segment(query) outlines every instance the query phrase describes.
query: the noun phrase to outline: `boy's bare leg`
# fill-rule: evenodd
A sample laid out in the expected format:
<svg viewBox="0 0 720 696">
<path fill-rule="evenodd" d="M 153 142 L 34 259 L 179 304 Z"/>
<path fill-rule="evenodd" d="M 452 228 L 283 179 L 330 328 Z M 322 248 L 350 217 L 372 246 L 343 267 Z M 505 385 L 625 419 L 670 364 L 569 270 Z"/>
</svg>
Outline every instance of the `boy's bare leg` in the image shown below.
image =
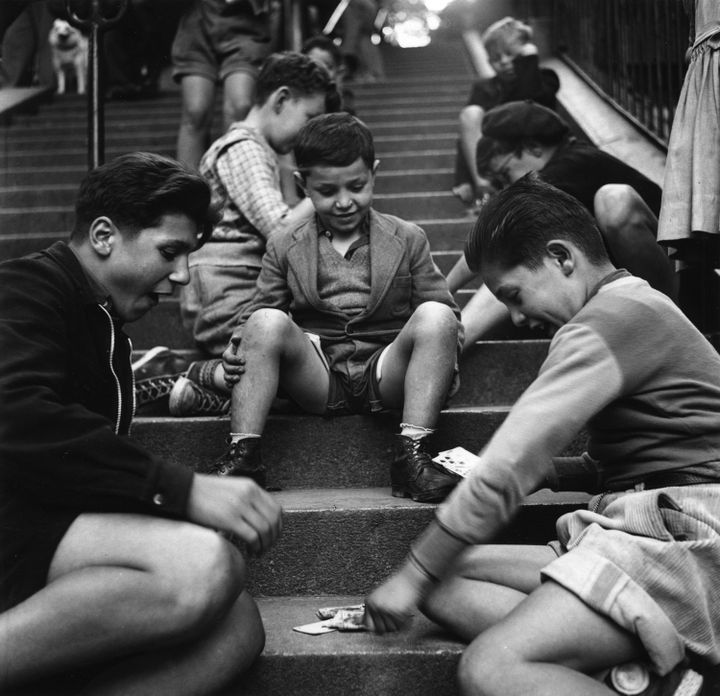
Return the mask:
<svg viewBox="0 0 720 696">
<path fill-rule="evenodd" d="M 461 151 L 464 157 L 468 170 L 471 174 L 473 180 L 471 182 L 475 188 L 475 196 L 479 196 L 483 187 L 487 186 L 487 182 L 479 176 L 477 169 L 476 158 L 476 151 L 478 142 L 482 136 L 482 130 L 481 126 L 484 113 L 483 108 L 477 105 L 467 105 L 461 110 L 459 118 L 459 130 Z"/>
<path fill-rule="evenodd" d="M 215 86 L 213 81 L 199 75 L 188 75 L 183 77 L 181 83 L 182 109 L 177 141 L 177 159 L 191 167 L 197 168 L 201 158 L 209 144 L 210 131 L 213 115 L 213 104 L 215 92 Z"/>
<path fill-rule="evenodd" d="M 29 679 L 38 679 L 71 667 L 106 663 L 149 651 L 161 657 L 156 667 L 144 671 L 159 687 L 146 693 L 197 694 L 212 690 L 247 667 L 262 648 L 264 640 L 262 625 L 252 599 L 241 593 L 245 580 L 244 562 L 238 551 L 216 532 L 194 524 L 144 516 L 116 514 L 83 514 L 74 521 L 57 549 L 50 568 L 46 587 L 25 601 L 0 615 L 0 685 L 7 687 Z M 197 673 L 190 688 L 185 667 L 161 656 L 170 648 L 187 656 Z M 127 686 L 141 687 L 142 669 L 136 678 L 124 676 Z M 232 641 L 228 650 L 217 651 L 220 638 Z M 167 692 L 158 689 L 163 683 L 168 686 Z M 111 694 L 112 681 L 107 682 Z"/>
<path fill-rule="evenodd" d="M 431 301 L 420 304 L 386 352 L 382 368 L 382 378 L 379 386 L 383 404 L 390 408 L 403 408 L 402 421 L 418 426 L 432 429 L 445 402 L 452 379 L 456 357 L 458 328 L 457 320 L 451 308 L 441 303 Z"/>
<path fill-rule="evenodd" d="M 253 313 L 244 326 L 239 352 L 244 360 L 244 371 L 240 380 L 232 389 L 231 432 L 261 434 L 280 383 L 290 396 L 307 412 L 319 414 L 325 412 L 329 385 L 329 377 L 327 369 L 306 335 L 284 312 L 273 309 L 262 309 Z"/>
<path fill-rule="evenodd" d="M 540 570 L 558 557 L 549 546 L 482 545 L 470 547 L 459 556 L 443 581 L 439 583 L 423 603 L 422 610 L 428 617 L 468 642 L 507 616 L 529 594 L 540 586 Z"/>
<path fill-rule="evenodd" d="M 672 263 L 663 249 L 656 241 L 658 219 L 640 196 L 631 186 L 619 184 L 609 184 L 600 188 L 595 195 L 594 204 L 595 216 L 604 239 L 616 266 L 625 268 L 633 274 L 646 280 L 656 289 L 677 301 L 677 279 Z"/>
<path fill-rule="evenodd" d="M 461 318 L 465 333 L 465 338 L 463 346 L 463 352 L 468 351 L 477 341 L 481 340 L 503 323 L 509 319 L 510 315 L 506 306 L 491 293 L 484 283 L 476 292 L 461 311 Z"/>
<path fill-rule="evenodd" d="M 546 581 L 517 606 L 507 617 L 475 639 L 462 656 L 459 668 L 460 692 L 465 696 L 504 696 L 508 694 L 534 696 L 609 696 L 615 692 L 591 676 L 609 667 L 645 657 L 645 653 L 637 638 L 585 604 L 575 595 L 553 581 Z"/>
</svg>

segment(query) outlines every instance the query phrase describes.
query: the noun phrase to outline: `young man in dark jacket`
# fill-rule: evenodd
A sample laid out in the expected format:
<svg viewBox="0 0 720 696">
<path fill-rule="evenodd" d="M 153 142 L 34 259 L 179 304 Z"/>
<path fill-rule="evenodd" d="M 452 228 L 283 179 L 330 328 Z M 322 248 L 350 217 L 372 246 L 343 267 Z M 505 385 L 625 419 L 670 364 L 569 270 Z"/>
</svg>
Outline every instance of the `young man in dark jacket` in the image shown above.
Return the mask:
<svg viewBox="0 0 720 696">
<path fill-rule="evenodd" d="M 127 437 L 134 409 L 131 347 L 121 325 L 140 318 L 178 285 L 188 283 L 188 255 L 202 242 L 212 223 L 209 188 L 202 178 L 172 160 L 153 154 L 133 153 L 91 171 L 81 186 L 76 205 L 76 224 L 68 243 L 59 242 L 44 251 L 0 264 L 0 638 L 0 690 L 4 693 L 33 681 L 52 679 L 52 694 L 67 686 L 88 693 L 202 694 L 214 690 L 248 666 L 264 646 L 264 633 L 256 605 L 244 590 L 245 570 L 239 551 L 215 530 L 233 532 L 258 553 L 271 546 L 280 530 L 280 509 L 251 479 L 218 479 L 156 458 Z"/>
</svg>

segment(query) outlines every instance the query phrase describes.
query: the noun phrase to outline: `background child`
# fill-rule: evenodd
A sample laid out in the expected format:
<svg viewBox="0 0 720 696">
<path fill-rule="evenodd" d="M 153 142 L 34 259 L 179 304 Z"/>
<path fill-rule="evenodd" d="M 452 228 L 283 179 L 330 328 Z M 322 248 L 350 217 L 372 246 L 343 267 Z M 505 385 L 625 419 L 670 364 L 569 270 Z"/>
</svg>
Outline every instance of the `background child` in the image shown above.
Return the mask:
<svg viewBox="0 0 720 696">
<path fill-rule="evenodd" d="M 720 428 L 720 356 L 671 301 L 644 281 L 612 267 L 594 220 L 575 198 L 528 176 L 499 193 L 483 207 L 473 232 L 477 260 L 489 288 L 508 308 L 516 324 L 542 327 L 555 337 L 539 373 L 480 455 L 480 461 L 437 513 L 437 518 L 414 544 L 404 566 L 366 599 L 366 623 L 378 633 L 399 628 L 417 607 L 471 642 L 461 661 L 459 675 L 462 693 L 491 696 L 532 693 L 549 696 L 611 694 L 610 689 L 589 675 L 627 661 L 642 660 L 671 683 L 700 681 L 682 665 L 687 654 L 716 665 L 720 660 L 717 627 L 720 621 Z M 552 461 L 585 425 L 590 436 L 582 470 L 592 491 L 605 491 L 591 500 L 588 509 L 565 514 L 556 522 L 559 540 L 547 546 L 486 546 L 509 521 L 526 495 L 550 482 L 564 489 L 565 472 Z M 677 361 L 679 350 L 688 359 Z"/>
<path fill-rule="evenodd" d="M 551 108 L 555 108 L 555 96 L 559 88 L 559 79 L 556 73 L 550 69 L 540 68 L 537 48 L 532 42 L 532 28 L 510 16 L 494 23 L 483 33 L 482 40 L 494 76 L 484 77 L 473 84 L 468 103 L 460 112 L 460 129 L 453 192 L 467 204 L 481 198 L 493 187 L 477 171 L 475 158 L 476 146 L 482 135 L 482 123 L 484 114 L 490 109 L 508 101 L 530 99 Z"/>
<path fill-rule="evenodd" d="M 391 471 L 393 494 L 427 502 L 443 499 L 458 480 L 433 464 L 426 436 L 431 434 L 452 384 L 461 337 L 458 309 L 430 255 L 428 240 L 418 226 L 371 209 L 376 163 L 372 137 L 366 126 L 349 114 L 330 114 L 311 120 L 300 134 L 295 150 L 301 184 L 316 214 L 271 236 L 258 281 L 258 290 L 224 356 L 225 377 L 232 389 L 231 446 L 214 468 L 221 474 L 252 476 L 264 483 L 265 473 L 260 457 L 260 438 L 278 386 L 306 412 L 331 416 L 402 408 L 401 430 Z M 169 400 L 181 409 L 185 400 L 193 401 L 193 386 L 184 378 L 174 388 Z"/>
<path fill-rule="evenodd" d="M 666 253 L 656 241 L 658 212 L 660 208 L 661 190 L 657 185 L 631 166 L 594 146 L 570 136 L 568 126 L 554 111 L 530 101 L 514 101 L 496 107 L 488 112 L 483 119 L 484 134 L 477 146 L 477 170 L 498 189 L 516 181 L 531 171 L 537 171 L 541 179 L 574 196 L 594 215 L 613 264 L 642 278 L 672 299 L 676 299 L 676 279 L 673 267 Z M 466 335 L 466 350 L 508 318 L 507 311 L 483 285 L 464 308 L 462 314 Z M 448 275 L 448 284 L 453 292 L 478 274 L 467 263 L 477 256 L 474 249 L 469 249 Z"/>
<path fill-rule="evenodd" d="M 324 113 L 327 95 L 335 92 L 326 70 L 308 57 L 297 52 L 271 55 L 264 64 L 258 77 L 255 102 L 247 118 L 235 124 L 212 145 L 201 161 L 200 171 L 210 184 L 214 199 L 222 208 L 222 218 L 207 244 L 191 259 L 190 282 L 180 298 L 184 322 L 191 326 L 196 345 L 209 356 L 220 356 L 225 349 L 238 320 L 253 295 L 267 239 L 283 225 L 301 219 L 312 211 L 311 201 L 301 201 L 292 210 L 283 199 L 280 187 L 277 156 L 291 151 L 300 128 L 312 117 Z"/>
</svg>

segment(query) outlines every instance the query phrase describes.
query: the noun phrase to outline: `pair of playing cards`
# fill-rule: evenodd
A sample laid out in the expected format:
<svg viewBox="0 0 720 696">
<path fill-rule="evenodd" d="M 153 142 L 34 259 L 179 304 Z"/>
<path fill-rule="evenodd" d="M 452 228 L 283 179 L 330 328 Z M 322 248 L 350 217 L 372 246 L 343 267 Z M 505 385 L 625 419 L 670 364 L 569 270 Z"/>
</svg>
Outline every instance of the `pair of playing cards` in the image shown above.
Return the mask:
<svg viewBox="0 0 720 696">
<path fill-rule="evenodd" d="M 316 613 L 321 620 L 317 622 L 294 627 L 292 630 L 310 635 L 318 635 L 330 632 L 339 631 L 365 631 L 363 623 L 365 608 L 363 604 L 338 607 L 326 607 L 318 609 Z"/>
<path fill-rule="evenodd" d="M 437 456 L 432 460 L 447 470 L 462 477 L 466 477 L 473 467 L 480 461 L 480 457 L 470 452 L 462 447 L 458 446 L 449 450 L 439 452 Z"/>
</svg>

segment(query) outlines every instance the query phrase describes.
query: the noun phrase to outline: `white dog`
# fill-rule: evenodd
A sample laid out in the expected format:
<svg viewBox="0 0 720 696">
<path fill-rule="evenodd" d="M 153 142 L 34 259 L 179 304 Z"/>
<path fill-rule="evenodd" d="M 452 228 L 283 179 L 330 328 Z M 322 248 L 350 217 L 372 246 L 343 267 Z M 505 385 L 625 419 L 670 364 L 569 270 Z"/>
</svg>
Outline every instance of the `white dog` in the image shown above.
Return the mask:
<svg viewBox="0 0 720 696">
<path fill-rule="evenodd" d="M 49 41 L 52 51 L 52 62 L 57 81 L 57 94 L 65 94 L 66 86 L 65 68 L 70 66 L 75 72 L 78 94 L 84 94 L 86 90 L 86 79 L 88 60 L 88 40 L 81 32 L 66 21 L 61 19 L 55 19 L 49 34 Z"/>
</svg>

